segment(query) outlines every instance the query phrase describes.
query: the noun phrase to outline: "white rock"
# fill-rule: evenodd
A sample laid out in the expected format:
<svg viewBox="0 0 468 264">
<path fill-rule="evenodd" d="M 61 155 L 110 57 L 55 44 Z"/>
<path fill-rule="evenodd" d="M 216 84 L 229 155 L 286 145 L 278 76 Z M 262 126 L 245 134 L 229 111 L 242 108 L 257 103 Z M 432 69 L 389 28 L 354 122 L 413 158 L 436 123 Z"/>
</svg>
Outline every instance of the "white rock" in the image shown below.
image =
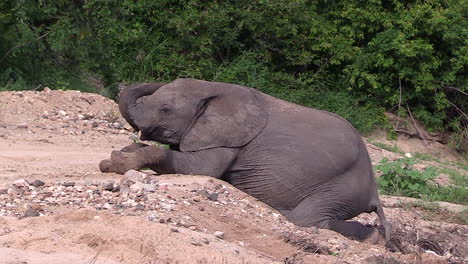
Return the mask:
<svg viewBox="0 0 468 264">
<path fill-rule="evenodd" d="M 404 157 L 411 158 L 413 157 L 411 153 L 405 153 L 404 155 L 406 156 Z"/>
<path fill-rule="evenodd" d="M 224 239 L 224 232 L 219 231 L 215 231 L 213 234 L 215 237 L 220 239 Z"/>
</svg>

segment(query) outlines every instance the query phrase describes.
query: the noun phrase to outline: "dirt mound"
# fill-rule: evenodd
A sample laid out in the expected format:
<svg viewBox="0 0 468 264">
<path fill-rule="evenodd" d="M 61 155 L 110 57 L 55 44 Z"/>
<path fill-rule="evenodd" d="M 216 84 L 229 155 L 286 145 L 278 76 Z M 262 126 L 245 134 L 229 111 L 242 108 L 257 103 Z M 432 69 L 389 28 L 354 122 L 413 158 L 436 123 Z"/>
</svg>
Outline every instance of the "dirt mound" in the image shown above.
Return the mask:
<svg viewBox="0 0 468 264">
<path fill-rule="evenodd" d="M 390 248 L 386 249 L 382 244 L 372 245 L 350 240 L 332 231 L 313 228 L 299 228 L 288 222 L 276 211 L 224 182 L 204 176 L 176 175 L 156 175 L 150 171 L 134 175 L 101 174 L 98 169 L 99 161 L 108 157 L 112 149 L 119 149 L 132 142 L 129 128 L 121 117 L 115 103 L 101 96 L 73 91 L 47 91 L 43 92 L 0 92 L 0 254 L 6 263 L 311 263 L 463 263 L 468 253 L 468 231 L 466 226 L 448 217 L 428 218 L 420 208 L 405 208 L 404 204 L 383 199 L 386 214 L 394 229 Z M 368 149 L 374 161 L 395 155 L 369 144 Z M 378 227 L 378 217 L 373 214 L 363 214 L 355 220 Z M 440 211 L 447 215 L 452 212 Z"/>
</svg>

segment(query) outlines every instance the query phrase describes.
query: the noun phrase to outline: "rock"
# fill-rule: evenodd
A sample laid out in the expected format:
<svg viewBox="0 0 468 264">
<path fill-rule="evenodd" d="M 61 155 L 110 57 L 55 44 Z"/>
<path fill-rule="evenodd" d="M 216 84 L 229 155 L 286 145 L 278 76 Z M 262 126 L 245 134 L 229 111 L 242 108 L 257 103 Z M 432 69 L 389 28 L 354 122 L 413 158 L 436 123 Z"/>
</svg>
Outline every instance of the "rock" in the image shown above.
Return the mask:
<svg viewBox="0 0 468 264">
<path fill-rule="evenodd" d="M 161 201 L 159 203 L 159 207 L 164 210 L 168 211 L 172 211 L 174 209 L 175 205 L 165 202 Z"/>
<path fill-rule="evenodd" d="M 119 192 L 121 190 L 120 185 L 117 184 L 113 186 L 115 187 L 112 189 L 112 192 Z"/>
<path fill-rule="evenodd" d="M 406 156 L 404 157 L 411 158 L 413 157 L 411 153 L 405 153 L 404 155 Z"/>
<path fill-rule="evenodd" d="M 63 182 L 61 185 L 65 187 L 71 187 L 75 186 L 75 182 Z"/>
<path fill-rule="evenodd" d="M 170 231 L 172 232 L 177 233 L 180 231 L 176 228 L 171 228 Z"/>
<path fill-rule="evenodd" d="M 92 123 L 92 127 L 98 127 L 99 125 L 99 123 L 95 121 Z"/>
<path fill-rule="evenodd" d="M 8 189 L 0 189 L 0 195 L 7 194 L 8 194 Z"/>
<path fill-rule="evenodd" d="M 113 122 L 112 125 L 113 127 L 119 129 L 123 127 L 125 125 L 120 122 Z"/>
<path fill-rule="evenodd" d="M 143 190 L 146 190 L 146 184 L 145 184 L 141 182 L 137 182 L 133 184 L 130 187 L 130 191 L 133 192 L 139 192 Z"/>
<path fill-rule="evenodd" d="M 215 231 L 213 234 L 215 237 L 220 239 L 224 239 L 224 232 L 219 231 Z"/>
<path fill-rule="evenodd" d="M 412 165 L 411 168 L 412 169 L 418 171 L 424 171 L 426 169 L 426 165 L 417 163 L 417 164 Z"/>
<path fill-rule="evenodd" d="M 218 193 L 211 193 L 208 198 L 210 200 L 214 201 L 218 201 Z"/>
<path fill-rule="evenodd" d="M 197 208 L 201 211 L 204 211 L 205 209 L 205 208 L 201 206 Z"/>
<path fill-rule="evenodd" d="M 20 179 L 13 182 L 13 184 L 14 186 L 19 187 L 25 187 L 29 186 L 29 183 L 24 179 Z"/>
<path fill-rule="evenodd" d="M 59 112 L 60 115 L 64 116 L 68 115 L 67 114 L 65 111 L 61 110 Z"/>
<path fill-rule="evenodd" d="M 17 190 L 14 188 L 8 188 L 7 193 L 9 195 L 12 197 L 16 197 L 18 194 Z"/>
<path fill-rule="evenodd" d="M 198 195 L 199 194 L 204 197 L 207 198 L 209 198 L 210 195 L 206 189 L 201 189 L 203 190 L 198 191 Z"/>
<path fill-rule="evenodd" d="M 193 231 L 197 230 L 197 226 L 189 226 L 189 229 Z"/>
<path fill-rule="evenodd" d="M 197 246 L 202 246 L 202 244 L 200 242 L 193 240 L 191 242 L 192 245 Z"/>
<path fill-rule="evenodd" d="M 84 120 L 89 120 L 95 117 L 94 116 L 93 114 L 84 114 L 83 117 Z"/>
<path fill-rule="evenodd" d="M 40 215 L 38 211 L 37 211 L 32 208 L 29 208 L 25 210 L 24 217 L 36 217 Z"/>
<path fill-rule="evenodd" d="M 30 184 L 33 186 L 37 188 L 38 187 L 45 185 L 45 183 L 43 181 L 39 180 L 35 180 Z"/>
<path fill-rule="evenodd" d="M 51 91 L 51 89 L 50 88 L 46 86 L 46 87 L 43 88 L 43 92 L 48 93 L 52 92 Z"/>
<path fill-rule="evenodd" d="M 107 182 L 104 186 L 104 190 L 109 191 L 113 191 L 114 189 L 114 181 L 111 181 Z"/>
<path fill-rule="evenodd" d="M 128 170 L 121 179 L 121 185 L 125 185 L 123 183 L 129 180 L 135 183 L 138 182 L 143 182 L 143 178 L 144 179 L 148 176 L 144 173 L 136 170 Z"/>
<path fill-rule="evenodd" d="M 20 124 L 19 125 L 18 123 L 17 128 L 23 129 L 27 129 L 28 128 L 28 124 L 26 123 L 22 123 Z"/>
</svg>

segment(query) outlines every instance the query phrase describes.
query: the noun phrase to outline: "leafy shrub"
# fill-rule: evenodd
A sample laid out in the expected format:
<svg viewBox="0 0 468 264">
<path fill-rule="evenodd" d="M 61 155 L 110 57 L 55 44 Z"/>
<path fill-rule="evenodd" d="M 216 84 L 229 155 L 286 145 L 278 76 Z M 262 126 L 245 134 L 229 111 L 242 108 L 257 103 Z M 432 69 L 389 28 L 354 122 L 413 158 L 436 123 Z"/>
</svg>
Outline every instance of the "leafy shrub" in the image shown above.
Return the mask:
<svg viewBox="0 0 468 264">
<path fill-rule="evenodd" d="M 382 172 L 382 176 L 378 178 L 378 183 L 381 190 L 386 194 L 391 194 L 412 197 L 421 198 L 421 194 L 425 194 L 428 187 L 428 180 L 433 179 L 436 175 L 436 171 L 432 168 L 427 168 L 422 173 L 411 168 L 412 165 L 416 164 L 416 160 L 409 158 L 403 158 L 393 162 L 389 162 L 388 158 L 384 158 L 376 168 Z"/>
<path fill-rule="evenodd" d="M 427 199 L 433 201 L 445 201 L 464 204 L 468 204 L 468 190 L 465 183 L 462 185 L 437 186 L 434 182 L 430 182 L 438 173 L 437 169 L 430 167 L 426 167 L 424 171 L 419 171 L 412 169 L 412 166 L 416 164 L 417 160 L 410 158 L 404 158 L 391 162 L 386 158 L 384 158 L 379 165 L 375 166 L 375 169 L 380 170 L 383 174 L 377 179 L 380 190 L 385 194 Z"/>
<path fill-rule="evenodd" d="M 343 115 L 362 131 L 368 131 L 383 122 L 383 109 L 394 108 L 399 102 L 400 86 L 404 103 L 408 103 L 417 118 L 432 130 L 450 129 L 458 133 L 453 143 L 462 150 L 462 140 L 466 138 L 466 119 L 453 104 L 464 110 L 467 102 L 462 93 L 466 90 L 466 67 L 468 60 L 466 41 L 468 37 L 467 0 L 399 1 L 311 1 L 295 0 L 291 1 L 235 0 L 219 1 L 173 0 L 155 1 L 151 0 L 25 1 L 1 1 L 0 9 L 0 89 L 16 89 L 24 85 L 31 89 L 39 85 L 65 89 L 93 89 L 75 80 L 91 73 L 99 77 L 106 87 L 115 87 L 115 82 L 168 81 L 180 76 L 245 84 L 287 100 L 308 106 L 330 110 Z M 448 86 L 455 87 L 462 92 L 451 93 L 446 90 Z"/>
</svg>

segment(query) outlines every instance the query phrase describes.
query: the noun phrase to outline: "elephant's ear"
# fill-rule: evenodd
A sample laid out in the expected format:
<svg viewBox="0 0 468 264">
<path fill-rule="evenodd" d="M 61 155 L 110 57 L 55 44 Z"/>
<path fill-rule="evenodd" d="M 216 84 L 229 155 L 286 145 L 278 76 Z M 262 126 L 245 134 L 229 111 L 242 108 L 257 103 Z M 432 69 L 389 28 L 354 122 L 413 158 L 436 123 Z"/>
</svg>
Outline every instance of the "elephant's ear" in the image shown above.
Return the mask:
<svg viewBox="0 0 468 264">
<path fill-rule="evenodd" d="M 245 145 L 258 135 L 265 126 L 267 122 L 268 117 L 263 100 L 259 97 L 259 93 L 253 89 L 237 85 L 218 83 L 222 88 L 220 93 L 203 98 L 200 103 L 199 111 L 194 121 L 183 137 L 180 146 L 180 151 L 194 151 L 219 147 L 239 147 Z"/>
</svg>

